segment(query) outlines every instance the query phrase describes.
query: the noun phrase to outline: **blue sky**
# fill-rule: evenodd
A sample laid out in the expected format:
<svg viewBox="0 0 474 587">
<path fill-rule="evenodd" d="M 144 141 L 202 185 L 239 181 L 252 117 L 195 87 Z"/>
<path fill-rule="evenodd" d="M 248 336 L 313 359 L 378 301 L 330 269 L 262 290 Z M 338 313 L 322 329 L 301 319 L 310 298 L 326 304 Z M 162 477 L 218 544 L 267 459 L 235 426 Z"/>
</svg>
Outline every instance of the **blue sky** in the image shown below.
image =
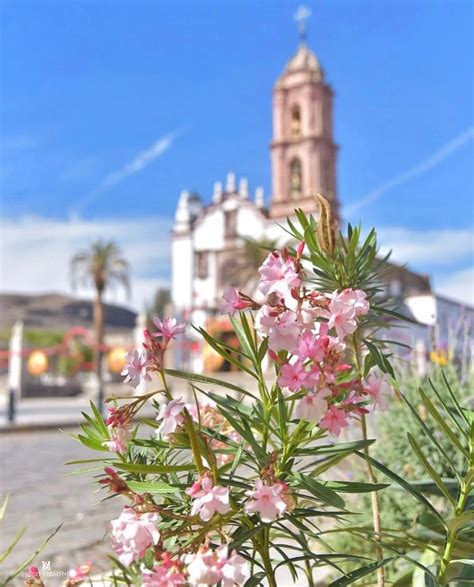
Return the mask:
<svg viewBox="0 0 474 587">
<path fill-rule="evenodd" d="M 134 262 L 139 292 L 135 304 L 152 295 L 151 288 L 167 282 L 167 235 L 179 192 L 186 187 L 209 197 L 213 182 L 232 170 L 249 178 L 251 188 L 261 185 L 270 193 L 271 90 L 275 80 L 298 45 L 293 15 L 299 3 L 278 1 L 189 2 L 76 2 L 64 0 L 60 2 L 3 2 L 1 8 L 1 199 L 5 258 L 1 289 L 66 289 L 68 280 L 40 270 L 40 259 L 82 243 L 92 232 L 114 235 Z M 308 24 L 309 42 L 319 57 L 335 92 L 335 135 L 340 148 L 338 167 L 339 195 L 347 219 L 379 227 L 384 247 L 395 246 L 395 257 L 431 274 L 442 292 L 466 299 L 472 286 L 474 162 L 473 78 L 473 3 L 457 1 L 343 1 L 306 2 L 314 13 Z M 155 217 L 158 231 L 139 229 L 150 224 L 144 217 Z M 15 278 L 8 267 L 20 268 Z M 23 252 L 35 250 L 39 258 Z"/>
</svg>

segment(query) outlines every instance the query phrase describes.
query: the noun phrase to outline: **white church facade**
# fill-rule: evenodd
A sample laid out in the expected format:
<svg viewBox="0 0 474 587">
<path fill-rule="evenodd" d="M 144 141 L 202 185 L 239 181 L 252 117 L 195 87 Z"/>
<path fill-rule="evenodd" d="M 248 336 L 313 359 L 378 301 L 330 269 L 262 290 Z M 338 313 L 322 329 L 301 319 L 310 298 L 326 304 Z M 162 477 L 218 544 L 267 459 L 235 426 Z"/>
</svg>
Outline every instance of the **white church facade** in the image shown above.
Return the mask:
<svg viewBox="0 0 474 587">
<path fill-rule="evenodd" d="M 228 318 L 218 313 L 224 288 L 229 285 L 245 287 L 245 283 L 238 280 L 238 256 L 247 239 L 258 241 L 277 241 L 280 245 L 287 237 L 281 226 L 296 208 L 302 208 L 305 212 L 316 213 L 316 205 L 310 194 L 316 192 L 324 194 L 330 202 L 335 216 L 339 218 L 339 205 L 336 180 L 337 148 L 333 136 L 333 93 L 317 57 L 307 45 L 303 36 L 297 51 L 288 63 L 273 88 L 273 135 L 270 147 L 272 167 L 272 190 L 266 207 L 263 189 L 258 186 L 251 195 L 247 179 L 241 178 L 238 182 L 234 173 L 229 173 L 225 183 L 216 182 L 208 204 L 197 194 L 183 191 L 179 199 L 172 236 L 171 297 L 175 315 L 224 338 L 232 332 Z M 194 331 L 190 329 L 184 346 L 177 350 L 177 362 L 186 368 L 199 372 L 219 369 L 224 366 Z M 431 290 L 429 278 L 393 265 L 389 277 L 388 289 L 394 296 L 404 301 L 413 296 L 429 296 L 436 299 Z M 428 348 L 430 337 L 430 323 L 421 315 L 419 328 L 400 331 L 402 340 L 412 345 L 422 337 L 424 346 Z M 418 305 L 405 303 L 406 312 L 416 320 Z M 237 341 L 227 339 L 228 343 L 237 346 Z"/>
</svg>

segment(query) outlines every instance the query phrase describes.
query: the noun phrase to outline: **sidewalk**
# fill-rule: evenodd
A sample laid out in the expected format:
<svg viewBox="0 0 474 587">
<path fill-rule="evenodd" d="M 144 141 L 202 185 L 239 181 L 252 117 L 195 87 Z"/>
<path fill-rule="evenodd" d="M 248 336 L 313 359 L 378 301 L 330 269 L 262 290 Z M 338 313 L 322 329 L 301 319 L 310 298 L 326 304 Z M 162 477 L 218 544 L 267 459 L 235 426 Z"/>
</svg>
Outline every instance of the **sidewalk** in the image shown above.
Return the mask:
<svg viewBox="0 0 474 587">
<path fill-rule="evenodd" d="M 2 385 L 0 389 L 0 433 L 55 429 L 61 428 L 76 427 L 83 421 L 81 411 L 90 412 L 90 401 L 98 402 L 94 395 L 85 394 L 72 398 L 30 398 L 17 401 L 14 424 L 10 424 L 7 419 L 8 409 L 8 396 L 6 388 Z M 255 389 L 255 382 L 248 378 L 243 378 L 241 374 L 235 373 L 217 373 L 216 377 L 238 385 L 243 385 L 248 389 Z M 171 379 L 173 394 L 184 399 L 191 400 L 190 388 L 187 382 L 179 379 Z M 133 394 L 133 388 L 121 383 L 110 383 L 105 385 L 105 396 Z M 149 391 L 160 388 L 157 382 L 156 385 L 150 384 Z M 218 389 L 204 384 L 203 387 L 218 392 Z"/>
</svg>

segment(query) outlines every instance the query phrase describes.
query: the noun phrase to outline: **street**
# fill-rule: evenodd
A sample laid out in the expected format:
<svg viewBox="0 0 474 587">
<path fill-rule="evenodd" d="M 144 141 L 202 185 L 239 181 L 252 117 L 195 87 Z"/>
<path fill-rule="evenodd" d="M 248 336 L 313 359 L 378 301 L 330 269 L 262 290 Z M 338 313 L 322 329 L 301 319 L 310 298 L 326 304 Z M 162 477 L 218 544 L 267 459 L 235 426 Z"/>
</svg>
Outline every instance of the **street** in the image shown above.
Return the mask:
<svg viewBox="0 0 474 587">
<path fill-rule="evenodd" d="M 0 488 L 2 496 L 10 494 L 10 501 L 1 528 L 1 551 L 5 549 L 19 530 L 26 525 L 28 529 L 4 564 L 4 570 L 11 571 L 32 554 L 41 543 L 60 523 L 64 524 L 35 562 L 41 570 L 43 560 L 52 571 L 67 571 L 72 567 L 90 560 L 94 563 L 95 571 L 108 568 L 107 553 L 111 553 L 105 533 L 108 521 L 119 514 L 122 506 L 120 498 L 101 502 L 104 491 L 98 492 L 92 481 L 93 473 L 75 476 L 68 476 L 77 466 L 65 466 L 66 461 L 88 458 L 94 458 L 94 453 L 72 438 L 73 431 L 50 430 L 42 432 L 20 432 L 3 435 L 1 442 L 1 453 L 2 471 Z M 61 585 L 65 578 L 49 577 L 47 586 Z M 18 578 L 14 585 L 23 585 L 22 581 Z"/>
</svg>

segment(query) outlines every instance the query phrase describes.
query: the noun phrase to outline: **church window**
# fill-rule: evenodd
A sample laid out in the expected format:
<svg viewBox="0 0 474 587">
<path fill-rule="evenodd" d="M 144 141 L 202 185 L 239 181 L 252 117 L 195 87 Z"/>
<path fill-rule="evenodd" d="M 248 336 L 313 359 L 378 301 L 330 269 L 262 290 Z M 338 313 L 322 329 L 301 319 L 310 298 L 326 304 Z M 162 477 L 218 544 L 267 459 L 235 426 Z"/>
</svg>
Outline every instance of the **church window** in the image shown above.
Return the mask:
<svg viewBox="0 0 474 587">
<path fill-rule="evenodd" d="M 198 278 L 203 279 L 207 278 L 208 274 L 208 251 L 201 251 L 196 253 L 196 258 L 197 274 Z"/>
<path fill-rule="evenodd" d="M 224 228 L 225 238 L 235 238 L 237 231 L 237 210 L 233 210 L 229 211 L 224 211 L 224 221 L 225 225 Z"/>
<path fill-rule="evenodd" d="M 290 181 L 289 183 L 290 193 L 292 197 L 297 197 L 301 195 L 302 191 L 302 168 L 300 159 L 294 158 L 290 164 Z"/>
<path fill-rule="evenodd" d="M 301 111 L 299 105 L 294 105 L 291 111 L 291 134 L 292 138 L 299 138 L 301 135 Z"/>
</svg>

